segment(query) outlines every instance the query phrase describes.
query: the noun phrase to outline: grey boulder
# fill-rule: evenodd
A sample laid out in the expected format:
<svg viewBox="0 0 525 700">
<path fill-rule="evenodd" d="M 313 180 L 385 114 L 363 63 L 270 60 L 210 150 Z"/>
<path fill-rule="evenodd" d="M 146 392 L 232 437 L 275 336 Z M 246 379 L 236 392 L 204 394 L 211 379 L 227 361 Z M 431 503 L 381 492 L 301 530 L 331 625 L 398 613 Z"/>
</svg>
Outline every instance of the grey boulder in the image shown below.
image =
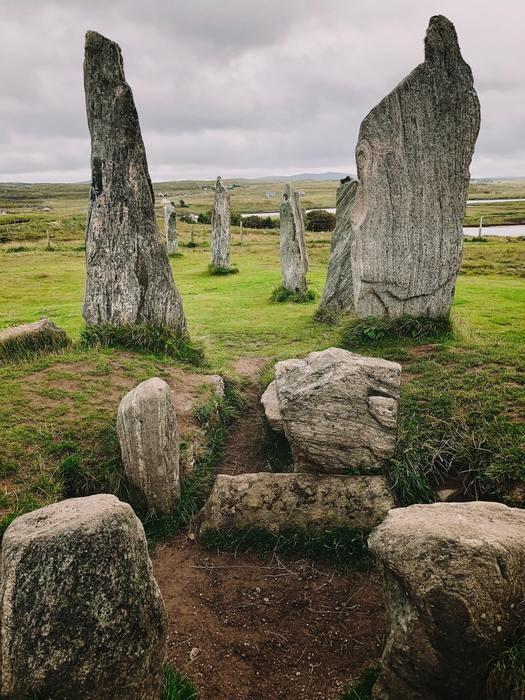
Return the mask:
<svg viewBox="0 0 525 700">
<path fill-rule="evenodd" d="M 341 476 L 298 474 L 275 474 L 266 472 L 233 476 L 219 474 L 209 498 L 201 514 L 201 534 L 209 530 L 223 530 L 251 528 L 259 528 L 276 533 L 288 529 L 301 529 L 320 532 L 329 528 L 342 527 L 361 529 L 370 529 L 380 523 L 394 504 L 384 478 L 379 476 Z"/>
<path fill-rule="evenodd" d="M 218 177 L 216 183 L 214 205 L 212 215 L 212 239 L 211 243 L 212 259 L 212 267 L 219 269 L 230 270 L 230 196 L 228 191 L 222 182 L 221 177 Z"/>
<path fill-rule="evenodd" d="M 276 363 L 276 388 L 285 434 L 291 447 L 297 472 L 343 473 L 353 468 L 368 473 L 379 472 L 394 452 L 397 436 L 397 421 L 401 371 L 400 364 L 377 358 L 360 356 L 339 348 L 331 348 L 324 351 L 311 353 L 303 359 L 292 359 Z"/>
<path fill-rule="evenodd" d="M 159 515 L 170 515 L 180 495 L 179 451 L 176 414 L 171 389 L 165 381 L 159 378 L 153 378 L 143 382 L 123 397 L 118 408 L 117 427 L 125 473 L 128 480 L 142 496 L 148 509 Z"/>
<path fill-rule="evenodd" d="M 525 597 L 525 512 L 496 503 L 472 502 L 413 506 L 391 511 L 386 519 L 370 536 L 369 545 L 383 572 L 389 630 L 382 660 L 382 671 L 372 693 L 375 700 L 477 700 L 485 697 L 489 663 L 509 644 L 513 643 L 523 624 L 522 608 Z"/>
<path fill-rule="evenodd" d="M 403 315 L 441 317 L 449 314 L 463 251 L 463 220 L 469 182 L 469 168 L 480 125 L 480 109 L 470 68 L 462 58 L 454 26 L 446 17 L 431 17 L 425 40 L 425 60 L 368 114 L 361 125 L 356 152 L 356 159 L 359 183 L 351 213 L 352 237 L 352 269 L 355 309 L 358 316 L 398 317 Z"/>
<path fill-rule="evenodd" d="M 284 434 L 284 427 L 277 394 L 276 382 L 272 381 L 268 386 L 261 398 L 261 403 L 264 409 L 266 419 L 271 429 L 277 432 Z"/>
<path fill-rule="evenodd" d="M 19 353 L 34 352 L 38 352 L 42 350 L 57 350 L 67 346 L 69 342 L 66 332 L 57 326 L 47 318 L 43 318 L 38 321 L 7 328 L 0 331 L 0 361 L 12 359 Z"/>
<path fill-rule="evenodd" d="M 85 700 L 152 700 L 161 698 L 162 670 L 166 652 L 167 621 L 163 600 L 153 575 L 143 528 L 130 507 L 111 495 L 98 495 L 85 498 L 71 499 L 32 512 L 15 519 L 5 532 L 2 548 L 2 571 L 0 588 L 1 696 L 7 699 L 37 697 L 67 700 L 78 698 Z"/>
</svg>

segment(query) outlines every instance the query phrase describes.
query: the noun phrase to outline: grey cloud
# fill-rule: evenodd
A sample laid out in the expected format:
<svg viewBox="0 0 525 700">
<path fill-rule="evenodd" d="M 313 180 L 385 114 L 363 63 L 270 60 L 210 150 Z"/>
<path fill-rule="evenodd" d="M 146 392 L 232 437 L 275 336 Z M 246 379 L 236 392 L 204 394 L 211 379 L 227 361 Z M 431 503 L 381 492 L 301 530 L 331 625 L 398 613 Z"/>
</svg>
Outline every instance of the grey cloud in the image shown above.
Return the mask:
<svg viewBox="0 0 525 700">
<path fill-rule="evenodd" d="M 525 82 L 522 69 L 522 32 L 525 10 L 522 0 L 512 0 L 480 9 L 478 0 L 388 0 L 267 0 L 263 3 L 244 0 L 211 1 L 129 0 L 3 0 L 0 51 L 0 180 L 88 180 L 89 148 L 82 83 L 83 38 L 86 29 L 96 29 L 118 42 L 123 50 L 127 78 L 135 94 L 153 179 L 244 175 L 251 176 L 307 170 L 339 169 L 354 172 L 354 150 L 359 125 L 365 114 L 423 58 L 423 37 L 430 15 L 442 12 L 456 23 L 464 56 L 472 66 L 482 105 L 482 128 L 471 172 L 477 176 L 525 174 L 523 127 L 525 112 Z"/>
</svg>

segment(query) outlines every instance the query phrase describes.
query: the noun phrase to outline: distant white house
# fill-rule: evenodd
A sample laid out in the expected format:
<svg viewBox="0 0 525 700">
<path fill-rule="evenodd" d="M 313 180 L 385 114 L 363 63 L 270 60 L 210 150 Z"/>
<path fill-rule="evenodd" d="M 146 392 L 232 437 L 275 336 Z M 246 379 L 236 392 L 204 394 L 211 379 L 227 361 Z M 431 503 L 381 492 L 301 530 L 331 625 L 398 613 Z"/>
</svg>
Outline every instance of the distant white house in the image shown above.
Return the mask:
<svg viewBox="0 0 525 700">
<path fill-rule="evenodd" d="M 271 198 L 275 197 L 275 192 L 266 192 L 265 195 L 266 198 Z"/>
</svg>

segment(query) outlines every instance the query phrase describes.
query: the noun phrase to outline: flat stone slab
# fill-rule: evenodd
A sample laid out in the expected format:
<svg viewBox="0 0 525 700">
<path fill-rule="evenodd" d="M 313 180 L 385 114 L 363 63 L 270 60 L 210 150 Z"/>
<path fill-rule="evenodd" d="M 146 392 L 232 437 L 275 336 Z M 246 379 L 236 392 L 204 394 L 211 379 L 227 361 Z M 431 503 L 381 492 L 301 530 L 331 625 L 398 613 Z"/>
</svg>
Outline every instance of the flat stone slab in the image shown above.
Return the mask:
<svg viewBox="0 0 525 700">
<path fill-rule="evenodd" d="M 346 527 L 366 530 L 375 527 L 395 505 L 385 479 L 380 476 L 341 476 L 301 474 L 276 474 L 263 472 L 236 476 L 218 475 L 210 496 L 201 514 L 201 534 L 208 530 L 223 529 L 261 528 L 275 533 L 288 529 L 322 530 L 335 527 Z"/>
</svg>

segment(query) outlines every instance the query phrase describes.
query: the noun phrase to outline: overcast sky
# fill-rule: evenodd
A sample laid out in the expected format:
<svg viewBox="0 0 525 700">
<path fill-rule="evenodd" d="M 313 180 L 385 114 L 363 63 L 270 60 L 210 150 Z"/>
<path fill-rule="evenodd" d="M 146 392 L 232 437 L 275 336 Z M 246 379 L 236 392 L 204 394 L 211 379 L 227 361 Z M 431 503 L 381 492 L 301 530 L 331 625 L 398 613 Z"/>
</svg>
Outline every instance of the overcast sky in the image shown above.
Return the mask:
<svg viewBox="0 0 525 700">
<path fill-rule="evenodd" d="M 80 181 L 89 179 L 89 141 L 85 113 L 82 74 L 84 32 L 94 29 L 121 44 L 127 79 L 133 90 L 147 152 L 151 175 L 154 180 L 272 175 L 333 170 L 355 173 L 354 151 L 360 122 L 370 109 L 423 59 L 423 39 L 430 15 L 443 13 L 456 24 L 464 59 L 471 65 L 481 103 L 482 127 L 471 169 L 473 177 L 525 175 L 525 76 L 524 53 L 525 0 L 346 0 L 0 0 L 0 181 Z"/>
</svg>

